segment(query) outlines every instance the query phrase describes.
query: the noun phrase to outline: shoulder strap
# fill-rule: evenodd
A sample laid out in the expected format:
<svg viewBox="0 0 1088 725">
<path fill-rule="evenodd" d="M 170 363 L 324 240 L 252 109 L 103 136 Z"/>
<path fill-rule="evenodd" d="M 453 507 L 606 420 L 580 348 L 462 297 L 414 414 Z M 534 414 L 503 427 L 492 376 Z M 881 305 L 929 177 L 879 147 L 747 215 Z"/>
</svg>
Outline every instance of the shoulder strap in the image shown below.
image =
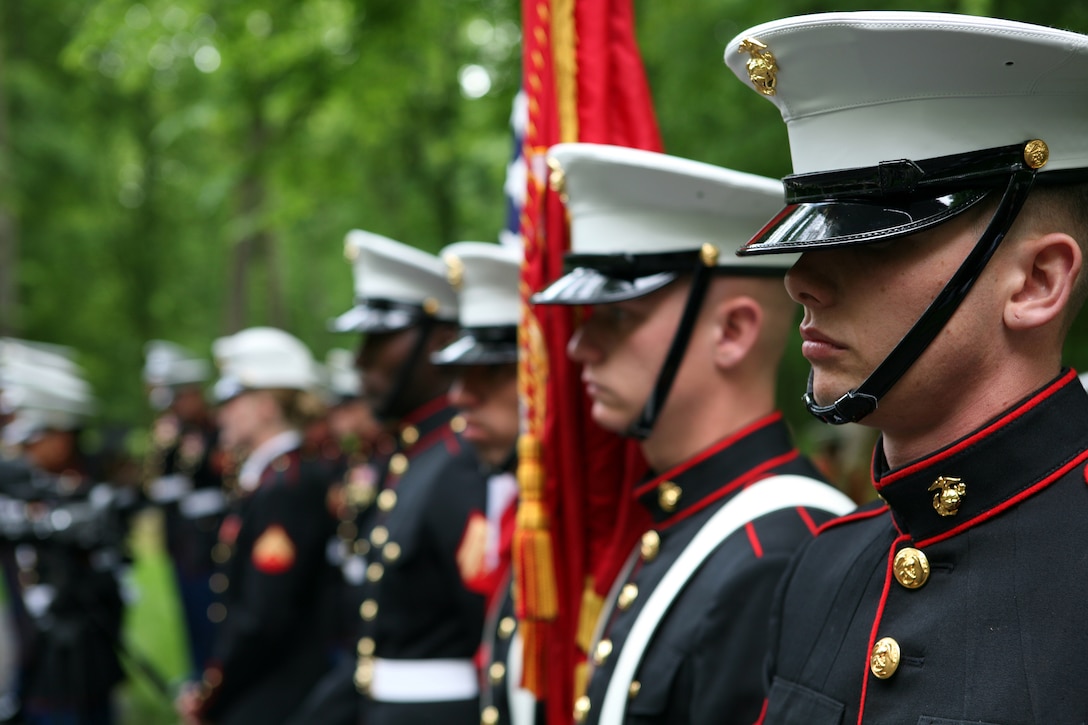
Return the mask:
<svg viewBox="0 0 1088 725">
<path fill-rule="evenodd" d="M 690 578 L 710 554 L 728 537 L 750 521 L 779 510 L 798 507 L 818 509 L 842 515 L 857 507 L 846 495 L 829 485 L 800 475 L 778 475 L 759 481 L 740 492 L 710 517 L 672 565 L 640 611 L 630 633 L 623 644 L 606 690 L 599 722 L 603 725 L 615 725 L 622 722 L 628 698 L 628 691 L 646 648 L 667 611 Z"/>
</svg>

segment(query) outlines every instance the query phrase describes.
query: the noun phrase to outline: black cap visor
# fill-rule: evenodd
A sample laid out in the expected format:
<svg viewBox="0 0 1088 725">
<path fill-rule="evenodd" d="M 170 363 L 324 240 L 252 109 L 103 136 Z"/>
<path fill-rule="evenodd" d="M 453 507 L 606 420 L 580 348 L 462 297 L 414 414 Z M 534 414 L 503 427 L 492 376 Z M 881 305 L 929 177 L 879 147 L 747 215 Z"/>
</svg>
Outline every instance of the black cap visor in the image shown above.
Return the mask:
<svg viewBox="0 0 1088 725">
<path fill-rule="evenodd" d="M 388 300 L 361 300 L 353 308 L 333 319 L 329 323 L 329 329 L 333 332 L 385 333 L 398 331 L 414 326 L 427 316 L 421 306 Z"/>
<path fill-rule="evenodd" d="M 974 206 L 992 192 L 1004 188 L 1013 173 L 1025 167 L 1025 143 L 919 161 L 903 160 L 885 162 L 873 167 L 787 176 L 783 181 L 788 205 L 738 252 L 740 256 L 798 252 L 886 241 L 918 233 L 944 223 Z"/>
<path fill-rule="evenodd" d="M 431 362 L 436 365 L 447 366 L 497 365 L 517 362 L 518 351 L 517 342 L 517 328 L 513 326 L 481 328 L 463 328 L 459 338 L 444 348 L 431 355 Z"/>
</svg>

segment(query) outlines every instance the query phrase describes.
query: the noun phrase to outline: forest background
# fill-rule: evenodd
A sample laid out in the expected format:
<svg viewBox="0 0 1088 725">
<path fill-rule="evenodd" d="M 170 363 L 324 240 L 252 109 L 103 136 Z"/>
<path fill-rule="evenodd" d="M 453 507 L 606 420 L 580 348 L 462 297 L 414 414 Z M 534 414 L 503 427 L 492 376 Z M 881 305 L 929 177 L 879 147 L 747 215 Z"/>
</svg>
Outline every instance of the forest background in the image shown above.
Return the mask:
<svg viewBox="0 0 1088 725">
<path fill-rule="evenodd" d="M 142 431 L 151 418 L 140 380 L 144 343 L 153 338 L 171 339 L 209 357 L 212 339 L 251 325 L 280 325 L 306 341 L 320 358 L 331 347 L 354 347 L 356 340 L 328 332 L 326 321 L 352 304 L 351 273 L 343 255 L 343 235 L 352 228 L 364 228 L 431 251 L 460 240 L 496 241 L 507 219 L 503 185 L 512 147 L 509 117 L 520 80 L 520 3 L 516 0 L 3 0 L 0 4 L 0 334 L 73 346 L 98 395 L 100 431 Z M 790 15 L 834 10 L 909 9 L 990 15 L 1088 32 L 1088 4 L 1051 0 L 917 0 L 907 3 L 818 2 L 811 0 L 634 0 L 639 40 L 667 153 L 779 178 L 791 171 L 785 129 L 775 108 L 736 80 L 721 61 L 727 40 L 751 25 Z M 806 446 L 819 445 L 819 434 L 798 403 L 808 368 L 795 343 L 782 372 L 782 406 Z M 159 664 L 175 675 L 180 665 L 177 640 L 145 606 L 143 630 Z M 1081 315 L 1066 349 L 1066 363 L 1088 370 L 1088 330 Z M 136 706 L 131 722 L 169 721 L 169 708 L 161 702 Z M 140 436 L 124 440 L 138 455 Z"/>
<path fill-rule="evenodd" d="M 351 273 L 343 255 L 343 237 L 352 227 L 374 231 L 431 251 L 458 240 L 496 241 L 506 219 L 503 183 L 512 146 L 509 117 L 520 79 L 520 4 L 513 0 L 72 0 L 6 0 L 0 4 L 0 334 L 69 345 L 77 349 L 100 399 L 100 419 L 114 425 L 138 425 L 151 419 L 139 379 L 145 341 L 165 337 L 208 356 L 213 338 L 256 324 L 280 326 L 303 338 L 320 357 L 332 346 L 354 346 L 356 339 L 327 332 L 326 322 L 352 302 Z M 791 171 L 785 129 L 776 109 L 734 78 L 721 61 L 727 40 L 750 25 L 798 13 L 874 8 L 871 3 L 800 0 L 635 0 L 636 26 L 667 153 L 779 178 Z M 983 14 L 1088 31 L 1088 5 L 1050 0 L 917 0 L 878 7 Z M 798 427 L 809 427 L 798 400 L 808 364 L 791 354 L 783 372 L 783 407 Z M 1068 363 L 1088 367 L 1088 327 L 1077 324 L 1067 351 Z"/>
</svg>

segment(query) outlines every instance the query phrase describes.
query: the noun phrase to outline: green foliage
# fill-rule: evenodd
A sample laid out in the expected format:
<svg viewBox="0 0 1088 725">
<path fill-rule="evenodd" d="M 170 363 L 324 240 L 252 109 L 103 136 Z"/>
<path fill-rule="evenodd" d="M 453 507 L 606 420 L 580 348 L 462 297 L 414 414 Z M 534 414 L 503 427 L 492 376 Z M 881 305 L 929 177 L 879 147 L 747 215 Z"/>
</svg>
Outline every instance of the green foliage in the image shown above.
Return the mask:
<svg viewBox="0 0 1088 725">
<path fill-rule="evenodd" d="M 278 324 L 299 335 L 317 351 L 354 343 L 326 332 L 325 321 L 351 303 L 351 279 L 340 250 L 344 233 L 357 226 L 433 250 L 458 239 L 494 239 L 503 222 L 502 182 L 510 145 L 507 121 L 520 74 L 517 0 L 264 0 L 37 0 L 0 5 L 0 98 L 6 102 L 7 139 L 0 138 L 0 210 L 14 217 L 20 243 L 16 279 L 20 301 L 9 334 L 75 346 L 91 374 L 106 422 L 139 422 L 148 418 L 138 378 L 144 340 L 162 336 L 207 353 L 214 337 L 253 324 Z M 774 106 L 736 82 L 721 60 L 727 41 L 748 26 L 787 15 L 871 7 L 859 0 L 830 4 L 812 0 L 751 3 L 738 0 L 634 0 L 640 42 L 666 147 L 669 153 L 776 177 L 791 170 L 785 129 Z M 977 13 L 1088 31 L 1088 9 L 1081 4 L 1044 0 L 913 0 L 882 3 L 882 8 Z M 783 402 L 798 398 L 808 366 L 792 353 L 783 372 Z M 479 98 L 461 92 L 459 73 L 471 65 L 487 69 L 492 87 Z M 1081 319 L 1066 349 L 1070 364 L 1088 365 L 1088 337 Z M 807 423 L 796 405 L 784 405 L 799 426 Z"/>
</svg>

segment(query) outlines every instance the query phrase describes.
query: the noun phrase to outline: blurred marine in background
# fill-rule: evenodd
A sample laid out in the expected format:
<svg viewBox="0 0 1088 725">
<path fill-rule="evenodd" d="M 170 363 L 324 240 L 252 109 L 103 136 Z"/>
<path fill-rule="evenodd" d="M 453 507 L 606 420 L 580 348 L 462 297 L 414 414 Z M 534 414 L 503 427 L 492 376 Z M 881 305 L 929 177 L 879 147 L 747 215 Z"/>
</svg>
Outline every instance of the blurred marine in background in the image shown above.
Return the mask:
<svg viewBox="0 0 1088 725">
<path fill-rule="evenodd" d="M 125 548 L 128 517 L 135 495 L 92 479 L 80 443 L 80 431 L 94 407 L 93 395 L 69 349 L 4 339 L 0 348 L 0 381 L 4 405 L 12 414 L 2 433 L 10 458 L 0 467 L 0 555 L 19 633 L 19 677 L 16 692 L 22 722 L 38 725 L 105 725 L 113 722 L 113 690 L 123 677 L 119 653 L 123 607 L 119 577 L 128 557 Z"/>
</svg>

